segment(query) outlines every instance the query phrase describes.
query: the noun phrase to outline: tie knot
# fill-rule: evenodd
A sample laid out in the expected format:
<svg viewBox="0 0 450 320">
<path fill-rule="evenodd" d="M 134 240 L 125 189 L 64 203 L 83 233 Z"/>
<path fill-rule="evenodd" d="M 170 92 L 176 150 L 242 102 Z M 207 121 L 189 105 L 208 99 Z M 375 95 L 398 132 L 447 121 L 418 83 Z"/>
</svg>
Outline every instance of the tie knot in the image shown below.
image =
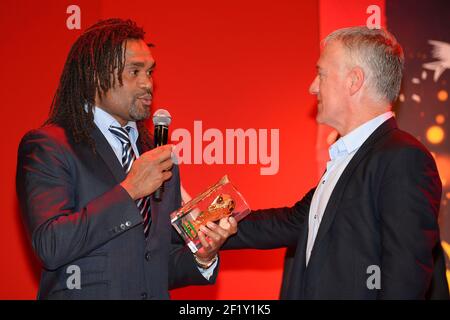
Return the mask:
<svg viewBox="0 0 450 320">
<path fill-rule="evenodd" d="M 129 132 L 131 128 L 131 127 L 128 126 L 124 128 L 125 127 L 110 126 L 109 131 L 114 134 L 119 141 L 123 144 L 128 144 L 132 143 L 130 141 Z"/>
</svg>

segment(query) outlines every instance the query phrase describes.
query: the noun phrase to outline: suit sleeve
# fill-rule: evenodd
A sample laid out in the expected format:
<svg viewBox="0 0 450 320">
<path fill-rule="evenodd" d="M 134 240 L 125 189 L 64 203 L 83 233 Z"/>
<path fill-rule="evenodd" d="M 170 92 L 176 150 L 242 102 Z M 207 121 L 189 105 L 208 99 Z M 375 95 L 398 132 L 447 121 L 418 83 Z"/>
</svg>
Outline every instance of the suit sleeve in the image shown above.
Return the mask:
<svg viewBox="0 0 450 320">
<path fill-rule="evenodd" d="M 379 298 L 384 299 L 423 299 L 430 283 L 433 269 L 433 249 L 439 244 L 439 229 L 437 220 L 442 189 L 440 180 L 434 160 L 427 151 L 416 148 L 409 148 L 397 153 L 385 172 L 378 203 L 380 212 L 382 257 L 381 261 L 381 287 Z"/>
<path fill-rule="evenodd" d="M 315 188 L 309 191 L 305 196 L 292 207 L 287 207 L 272 209 L 266 209 L 253 211 L 243 220 L 239 222 L 237 234 L 229 238 L 222 249 L 244 249 L 248 248 L 261 249 L 270 249 L 296 246 L 301 232 L 306 232 L 305 221 L 307 222 L 309 210 Z"/>
<path fill-rule="evenodd" d="M 209 280 L 204 277 L 198 268 L 194 258 L 194 256 L 187 246 L 176 245 L 172 245 L 169 263 L 169 289 L 173 289 L 193 285 L 205 285 L 214 284 L 218 275 L 219 263 L 215 268 L 213 273 Z"/>
<path fill-rule="evenodd" d="M 54 270 L 83 256 L 130 228 L 143 222 L 134 202 L 125 190 L 119 185 L 94 199 L 81 208 L 77 209 L 75 183 L 77 176 L 68 156 L 62 145 L 53 138 L 41 131 L 37 130 L 26 135 L 19 146 L 16 185 L 19 202 L 23 219 L 34 249 L 46 269 Z"/>
</svg>

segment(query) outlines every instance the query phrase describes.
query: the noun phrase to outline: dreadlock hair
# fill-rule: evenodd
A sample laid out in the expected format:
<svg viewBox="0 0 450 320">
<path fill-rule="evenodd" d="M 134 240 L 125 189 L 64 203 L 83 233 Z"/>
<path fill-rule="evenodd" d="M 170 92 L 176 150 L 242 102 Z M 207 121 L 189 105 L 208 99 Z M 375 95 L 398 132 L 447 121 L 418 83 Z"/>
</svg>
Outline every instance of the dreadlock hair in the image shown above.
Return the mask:
<svg viewBox="0 0 450 320">
<path fill-rule="evenodd" d="M 94 127 L 93 107 L 95 106 L 95 99 L 97 92 L 100 97 L 116 85 L 116 81 L 122 86 L 122 73 L 124 68 L 126 41 L 130 39 L 143 40 L 145 32 L 134 21 L 114 18 L 100 21 L 90 27 L 76 40 L 70 51 L 64 67 L 56 93 L 52 101 L 49 118 L 44 125 L 55 124 L 62 126 L 71 136 L 76 143 L 86 143 L 96 152 L 95 143 L 90 134 Z M 152 140 L 143 120 L 137 122 L 140 143 L 143 147 L 148 149 L 152 147 Z"/>
</svg>

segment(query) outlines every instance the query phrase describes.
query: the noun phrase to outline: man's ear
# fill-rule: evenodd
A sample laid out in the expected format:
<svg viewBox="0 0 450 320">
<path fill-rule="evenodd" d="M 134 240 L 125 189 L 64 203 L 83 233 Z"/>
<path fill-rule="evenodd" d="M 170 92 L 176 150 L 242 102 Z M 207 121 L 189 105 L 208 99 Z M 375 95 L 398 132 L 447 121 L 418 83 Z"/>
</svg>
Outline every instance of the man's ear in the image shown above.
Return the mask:
<svg viewBox="0 0 450 320">
<path fill-rule="evenodd" d="M 365 79 L 365 75 L 363 70 L 361 67 L 355 66 L 357 67 L 352 68 L 349 73 L 348 75 L 349 79 L 349 92 L 352 96 L 358 92 L 361 88 L 364 83 Z"/>
</svg>

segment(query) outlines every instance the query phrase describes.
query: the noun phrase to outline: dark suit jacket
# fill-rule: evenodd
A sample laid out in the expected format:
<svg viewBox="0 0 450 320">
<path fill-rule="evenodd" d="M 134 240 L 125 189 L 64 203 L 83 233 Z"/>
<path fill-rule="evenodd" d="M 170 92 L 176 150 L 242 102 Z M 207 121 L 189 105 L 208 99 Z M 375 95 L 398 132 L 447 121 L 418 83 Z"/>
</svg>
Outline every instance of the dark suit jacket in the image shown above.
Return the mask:
<svg viewBox="0 0 450 320">
<path fill-rule="evenodd" d="M 269 249 L 286 246 L 295 248 L 295 255 L 282 299 L 401 299 L 448 298 L 443 251 L 440 245 L 439 229 L 437 220 L 441 196 L 441 183 L 433 157 L 415 138 L 397 128 L 395 120 L 391 119 L 381 125 L 362 145 L 343 172 L 332 193 L 322 219 L 309 262 L 306 268 L 306 251 L 309 210 L 315 188 L 308 192 L 305 197 L 290 208 L 269 209 L 255 211 L 239 224 L 238 233 L 227 241 L 226 249 L 245 248 Z M 381 278 L 381 289 L 369 289 L 367 285 L 370 276 L 375 274 L 369 266 L 379 266 Z"/>
<path fill-rule="evenodd" d="M 105 138 L 96 126 L 92 132 L 97 148 L 96 155 L 87 144 L 75 144 L 60 126 L 48 126 L 30 132 L 24 136 L 19 146 L 16 185 L 23 220 L 28 231 L 33 247 L 43 266 L 38 299 L 169 299 L 168 289 L 193 284 L 210 284 L 199 272 L 190 250 L 181 245 L 171 244 L 171 238 L 175 239 L 170 221 L 169 214 L 181 205 L 179 173 L 176 165 L 172 169 L 173 177 L 166 182 L 162 202 L 151 202 L 152 223 L 149 237 L 145 239 L 142 224 L 143 220 L 135 203 L 119 184 L 125 177 L 124 170 Z M 81 289 L 68 289 L 67 280 L 73 274 L 70 265 L 79 266 L 81 273 Z M 215 281 L 216 273 L 210 280 Z"/>
</svg>

